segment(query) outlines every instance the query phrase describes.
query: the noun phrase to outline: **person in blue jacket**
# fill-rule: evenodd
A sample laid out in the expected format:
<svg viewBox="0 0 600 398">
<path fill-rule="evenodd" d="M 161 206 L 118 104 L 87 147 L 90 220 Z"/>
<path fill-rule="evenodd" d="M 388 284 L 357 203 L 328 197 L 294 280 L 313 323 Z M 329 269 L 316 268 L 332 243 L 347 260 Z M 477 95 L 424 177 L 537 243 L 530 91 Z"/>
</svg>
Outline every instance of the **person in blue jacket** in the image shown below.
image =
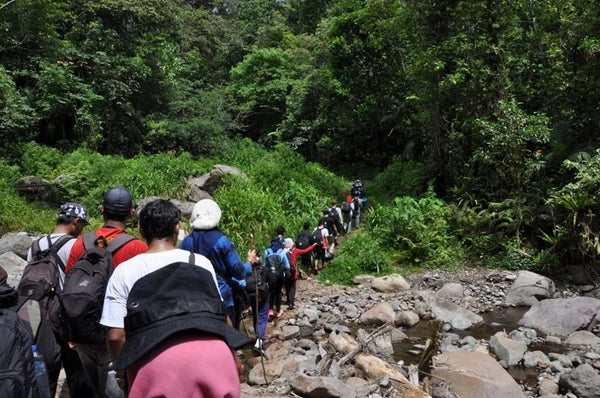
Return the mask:
<svg viewBox="0 0 600 398">
<path fill-rule="evenodd" d="M 179 248 L 203 255 L 210 260 L 215 270 L 219 289 L 228 314 L 232 322 L 236 319 L 232 287 L 232 277 L 242 282 L 253 270 L 251 264 L 256 260 L 256 253 L 252 250 L 248 252 L 247 262 L 243 264 L 233 244 L 218 228 L 222 213 L 217 203 L 209 199 L 203 199 L 196 203 L 193 209 L 190 221 L 193 232 L 186 237 L 180 244 Z"/>
</svg>

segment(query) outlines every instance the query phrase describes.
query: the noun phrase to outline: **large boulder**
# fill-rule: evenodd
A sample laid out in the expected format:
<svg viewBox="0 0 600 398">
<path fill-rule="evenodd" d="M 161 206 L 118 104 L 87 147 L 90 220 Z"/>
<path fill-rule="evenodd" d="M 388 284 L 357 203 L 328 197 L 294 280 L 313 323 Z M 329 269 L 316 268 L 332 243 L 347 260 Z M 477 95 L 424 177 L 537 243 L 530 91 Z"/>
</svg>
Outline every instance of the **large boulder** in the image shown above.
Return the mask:
<svg viewBox="0 0 600 398">
<path fill-rule="evenodd" d="M 527 271 L 520 271 L 516 279 L 508 291 L 506 297 L 505 301 L 507 304 L 519 306 L 530 306 L 535 304 L 541 300 L 553 297 L 555 290 L 554 282 L 550 279 L 544 276 Z"/>
<path fill-rule="evenodd" d="M 22 275 L 27 262 L 19 256 L 11 252 L 7 252 L 0 255 L 0 265 L 4 268 L 8 275 L 7 284 L 13 287 L 17 287 Z"/>
<path fill-rule="evenodd" d="M 564 390 L 570 390 L 582 398 L 600 398 L 600 376 L 594 368 L 588 364 L 583 364 L 572 370 L 564 372 L 560 375 L 559 384 L 560 388 Z"/>
<path fill-rule="evenodd" d="M 462 398 L 504 398 L 508 397 L 515 398 L 525 398 L 525 395 L 517 383 L 502 367 L 495 359 L 485 353 L 458 351 L 445 353 L 434 357 L 433 361 L 432 374 L 446 381 L 455 393 Z"/>
<path fill-rule="evenodd" d="M 447 283 L 439 289 L 437 293 L 438 297 L 443 298 L 460 298 L 464 297 L 464 288 L 461 283 L 457 283 L 451 282 L 453 283 Z"/>
<path fill-rule="evenodd" d="M 237 168 L 225 165 L 218 164 L 213 166 L 210 172 L 198 177 L 189 178 L 187 182 L 190 187 L 190 194 L 187 199 L 197 202 L 202 199 L 211 199 L 215 192 L 223 183 L 224 176 L 229 175 L 234 175 L 246 180 L 248 180 L 247 175 Z"/>
<path fill-rule="evenodd" d="M 14 234 L 13 233 L 4 235 L 0 238 L 0 254 L 11 252 L 26 260 L 27 258 L 28 251 L 31 246 L 33 242 L 34 238 L 24 232 Z"/>
<path fill-rule="evenodd" d="M 600 300 L 589 297 L 576 297 L 565 299 L 549 299 L 541 301 L 533 305 L 523 316 L 519 322 L 520 325 L 535 329 L 547 335 L 560 336 L 564 337 L 577 330 L 584 329 L 597 317 L 600 319 Z"/>
<path fill-rule="evenodd" d="M 420 295 L 429 306 L 432 314 L 434 318 L 446 323 L 448 323 L 455 329 L 463 330 L 469 328 L 475 324 L 480 324 L 483 322 L 483 318 L 479 315 L 456 304 L 441 298 L 432 292 L 426 291 L 420 293 Z"/>
<path fill-rule="evenodd" d="M 566 345 L 574 347 L 588 347 L 596 351 L 600 350 L 600 338 L 591 332 L 586 330 L 582 330 L 571 333 L 565 341 Z"/>
<path fill-rule="evenodd" d="M 167 199 L 172 203 L 181 211 L 182 216 L 188 218 L 190 217 L 196 202 L 192 202 L 184 201 L 176 199 Z M 136 202 L 136 214 L 138 217 L 142 209 L 149 203 L 155 200 L 160 199 L 164 199 L 159 197 L 154 196 L 150 196 L 142 199 Z"/>
<path fill-rule="evenodd" d="M 371 283 L 371 287 L 375 290 L 381 292 L 398 292 L 410 290 L 410 285 L 401 275 L 394 274 L 390 275 L 373 279 Z"/>
<path fill-rule="evenodd" d="M 19 179 L 15 183 L 15 188 L 20 196 L 23 196 L 32 201 L 36 201 L 40 200 L 45 201 L 51 199 L 55 194 L 52 183 L 44 179 L 34 176 L 26 176 Z"/>
</svg>

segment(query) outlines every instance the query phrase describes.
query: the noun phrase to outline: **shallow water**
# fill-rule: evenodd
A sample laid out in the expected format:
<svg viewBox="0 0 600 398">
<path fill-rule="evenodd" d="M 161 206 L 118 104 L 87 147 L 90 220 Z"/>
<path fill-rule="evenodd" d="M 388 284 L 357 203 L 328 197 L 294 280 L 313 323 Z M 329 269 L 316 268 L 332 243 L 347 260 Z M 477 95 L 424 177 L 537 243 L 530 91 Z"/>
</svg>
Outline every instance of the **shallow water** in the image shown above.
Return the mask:
<svg viewBox="0 0 600 398">
<path fill-rule="evenodd" d="M 529 308 L 523 307 L 515 308 L 500 308 L 481 314 L 485 322 L 466 330 L 451 330 L 450 333 L 455 333 L 462 337 L 471 336 L 480 341 L 484 340 L 488 341 L 497 332 L 504 330 L 507 334 L 519 327 L 518 321 Z M 434 338 L 437 329 L 443 325 L 436 321 L 422 321 L 413 327 L 402 330 L 409 336 L 402 343 L 394 347 L 395 353 L 394 358 L 398 361 L 402 360 L 407 365 L 414 364 L 418 365 L 421 359 L 421 350 L 415 349 L 415 345 L 425 345 L 428 339 Z M 532 368 L 525 368 L 520 365 L 506 369 L 517 382 L 533 387 L 537 384 L 538 369 Z M 562 352 L 560 346 L 546 343 L 537 344 L 533 343 L 528 347 L 528 351 L 540 350 L 547 354 L 551 352 Z"/>
</svg>

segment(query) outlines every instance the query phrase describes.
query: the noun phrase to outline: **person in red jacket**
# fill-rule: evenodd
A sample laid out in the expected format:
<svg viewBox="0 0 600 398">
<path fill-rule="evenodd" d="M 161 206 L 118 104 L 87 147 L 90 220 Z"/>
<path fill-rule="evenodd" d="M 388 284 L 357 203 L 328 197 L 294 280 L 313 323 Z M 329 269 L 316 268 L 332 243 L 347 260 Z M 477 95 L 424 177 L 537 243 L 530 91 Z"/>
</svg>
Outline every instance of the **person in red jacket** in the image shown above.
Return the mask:
<svg viewBox="0 0 600 398">
<path fill-rule="evenodd" d="M 104 196 L 100 211 L 104 219 L 104 225 L 95 231 L 95 237 L 103 236 L 108 242 L 125 232 L 127 219 L 134 215 L 133 200 L 129 191 L 122 187 L 116 187 L 107 191 Z M 96 398 L 104 398 L 107 378 L 111 358 L 106 344 L 77 344 L 77 350 L 85 371 L 89 378 Z M 144 253 L 148 250 L 147 244 L 138 239 L 133 239 L 117 250 L 112 256 L 113 264 L 115 268 L 121 263 L 139 254 Z M 66 266 L 66 275 L 86 249 L 81 235 L 73 245 Z"/>
<path fill-rule="evenodd" d="M 301 249 L 294 247 L 294 241 L 290 238 L 286 238 L 284 241 L 284 248 L 289 260 L 290 266 L 290 274 L 285 282 L 285 287 L 288 309 L 294 309 L 296 284 L 299 274 L 297 264 L 296 262 L 297 256 L 311 252 L 315 245 L 314 243 L 305 249 Z"/>
</svg>

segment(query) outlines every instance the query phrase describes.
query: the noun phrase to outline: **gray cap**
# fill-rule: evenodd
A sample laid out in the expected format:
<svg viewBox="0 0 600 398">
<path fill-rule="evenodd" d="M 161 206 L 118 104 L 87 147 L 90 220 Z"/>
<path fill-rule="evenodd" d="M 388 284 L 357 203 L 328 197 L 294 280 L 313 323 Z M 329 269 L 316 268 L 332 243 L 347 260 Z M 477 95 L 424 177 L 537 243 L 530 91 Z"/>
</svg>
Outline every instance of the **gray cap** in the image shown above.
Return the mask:
<svg viewBox="0 0 600 398">
<path fill-rule="evenodd" d="M 70 202 L 68 203 L 64 203 L 60 208 L 59 216 L 64 216 L 68 218 L 78 218 L 83 221 L 85 225 L 89 225 L 87 218 L 87 211 L 84 207 L 79 204 Z"/>
<path fill-rule="evenodd" d="M 132 197 L 130 193 L 126 188 L 122 187 L 116 187 L 107 191 L 104 196 L 103 203 L 104 208 L 111 213 L 118 215 L 127 215 L 133 206 L 132 200 L 133 201 Z"/>
</svg>

